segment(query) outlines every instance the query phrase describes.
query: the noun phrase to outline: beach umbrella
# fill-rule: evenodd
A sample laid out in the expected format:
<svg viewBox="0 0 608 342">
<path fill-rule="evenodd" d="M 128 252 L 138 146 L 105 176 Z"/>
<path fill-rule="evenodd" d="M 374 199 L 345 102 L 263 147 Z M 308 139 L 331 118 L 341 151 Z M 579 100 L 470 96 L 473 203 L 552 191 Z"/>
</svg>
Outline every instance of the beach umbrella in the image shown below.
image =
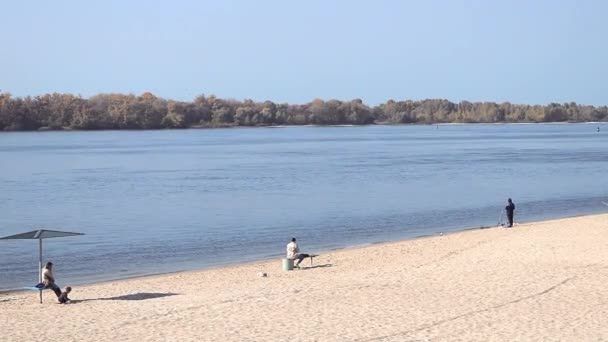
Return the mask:
<svg viewBox="0 0 608 342">
<path fill-rule="evenodd" d="M 72 236 L 83 235 L 85 234 L 79 233 L 58 231 L 42 229 L 38 229 L 40 230 L 36 230 L 0 238 L 0 240 L 5 240 L 26 239 L 33 240 L 37 239 L 39 242 L 39 282 L 42 282 L 42 239 L 54 238 L 67 237 Z M 40 303 L 42 303 L 42 289 L 40 289 Z"/>
</svg>

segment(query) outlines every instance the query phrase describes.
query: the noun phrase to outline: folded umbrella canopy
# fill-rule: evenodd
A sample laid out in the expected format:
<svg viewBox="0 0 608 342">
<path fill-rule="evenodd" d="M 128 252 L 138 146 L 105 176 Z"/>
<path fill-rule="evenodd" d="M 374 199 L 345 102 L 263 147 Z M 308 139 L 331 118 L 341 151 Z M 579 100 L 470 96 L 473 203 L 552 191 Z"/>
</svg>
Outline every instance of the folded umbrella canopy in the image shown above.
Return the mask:
<svg viewBox="0 0 608 342">
<path fill-rule="evenodd" d="M 0 240 L 28 239 L 35 239 L 39 240 L 39 282 L 42 282 L 42 239 L 65 237 L 81 235 L 85 234 L 79 233 L 58 231 L 42 229 L 36 230 L 27 232 L 0 238 Z M 40 303 L 42 303 L 42 289 L 40 289 Z"/>
</svg>

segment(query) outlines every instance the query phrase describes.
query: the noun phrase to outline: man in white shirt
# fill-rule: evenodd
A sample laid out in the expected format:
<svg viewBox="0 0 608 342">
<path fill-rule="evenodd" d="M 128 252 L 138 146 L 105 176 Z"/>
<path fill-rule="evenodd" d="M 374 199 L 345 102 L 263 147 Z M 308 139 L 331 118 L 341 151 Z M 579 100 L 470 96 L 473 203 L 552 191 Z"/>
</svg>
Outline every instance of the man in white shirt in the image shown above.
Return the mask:
<svg viewBox="0 0 608 342">
<path fill-rule="evenodd" d="M 309 257 L 309 254 L 300 253 L 297 243 L 295 238 L 292 238 L 291 242 L 287 244 L 286 250 L 287 254 L 287 258 L 293 260 L 297 259 L 298 260 L 296 264 L 295 263 L 295 267 L 299 268 L 299 265 L 304 258 Z"/>
<path fill-rule="evenodd" d="M 53 267 L 53 263 L 48 261 L 42 269 L 43 283 L 46 289 L 52 289 L 58 298 L 61 294 L 61 288 L 57 285 L 56 285 L 54 276 L 52 271 Z"/>
</svg>

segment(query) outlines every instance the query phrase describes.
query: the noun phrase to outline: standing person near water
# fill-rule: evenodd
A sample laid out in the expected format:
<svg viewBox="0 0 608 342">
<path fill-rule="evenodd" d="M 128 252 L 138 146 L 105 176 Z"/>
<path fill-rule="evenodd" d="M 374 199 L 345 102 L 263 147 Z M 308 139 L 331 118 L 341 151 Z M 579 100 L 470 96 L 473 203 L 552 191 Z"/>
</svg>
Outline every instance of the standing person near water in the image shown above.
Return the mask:
<svg viewBox="0 0 608 342">
<path fill-rule="evenodd" d="M 508 227 L 512 227 L 513 226 L 513 222 L 515 206 L 511 198 L 508 198 L 508 203 L 506 207 L 505 208 L 507 216 L 508 222 Z"/>
<path fill-rule="evenodd" d="M 59 298 L 61 294 L 61 290 L 59 286 L 55 284 L 55 278 L 52 271 L 53 266 L 53 262 L 47 262 L 43 268 L 42 270 L 43 282 L 44 285 L 46 289 L 52 289 L 55 294 Z"/>
</svg>

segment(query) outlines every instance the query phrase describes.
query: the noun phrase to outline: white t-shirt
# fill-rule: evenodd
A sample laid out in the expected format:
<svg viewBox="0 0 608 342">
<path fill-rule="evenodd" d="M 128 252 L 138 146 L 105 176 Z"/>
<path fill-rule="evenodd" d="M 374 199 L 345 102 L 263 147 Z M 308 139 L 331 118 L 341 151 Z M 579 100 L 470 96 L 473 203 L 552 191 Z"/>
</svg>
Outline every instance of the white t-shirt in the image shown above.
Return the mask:
<svg viewBox="0 0 608 342">
<path fill-rule="evenodd" d="M 48 286 L 49 285 L 54 282 L 54 277 L 52 271 L 46 268 L 43 268 L 42 273 L 43 279 L 43 283 Z"/>
<path fill-rule="evenodd" d="M 296 243 L 295 242 L 291 242 L 289 244 L 288 243 L 286 248 L 287 254 L 287 258 L 290 259 L 294 259 L 299 252 L 299 249 Z"/>
</svg>

